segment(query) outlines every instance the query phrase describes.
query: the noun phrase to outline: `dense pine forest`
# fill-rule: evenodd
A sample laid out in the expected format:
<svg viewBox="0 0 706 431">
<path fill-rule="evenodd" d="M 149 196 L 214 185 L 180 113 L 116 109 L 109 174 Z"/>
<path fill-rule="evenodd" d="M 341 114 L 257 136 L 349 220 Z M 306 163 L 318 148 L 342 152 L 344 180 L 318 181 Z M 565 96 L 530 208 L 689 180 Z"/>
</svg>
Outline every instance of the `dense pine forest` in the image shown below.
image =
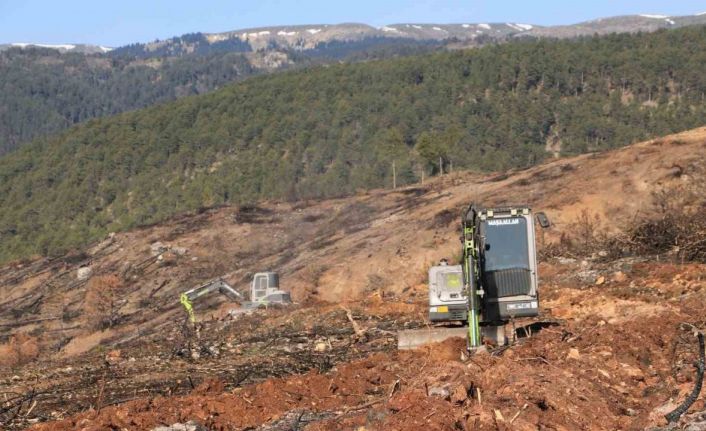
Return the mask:
<svg viewBox="0 0 706 431">
<path fill-rule="evenodd" d="M 54 133 L 88 119 L 112 115 L 189 95 L 200 94 L 259 72 L 244 55 L 239 53 L 195 55 L 176 59 L 154 59 L 150 61 L 139 61 L 127 56 L 86 55 L 79 53 L 60 53 L 54 49 L 36 48 L 23 49 L 15 48 L 0 52 L 0 156 L 37 137 Z"/>
<path fill-rule="evenodd" d="M 555 154 L 566 155 L 609 149 L 652 137 L 703 125 L 706 120 L 706 77 L 701 70 L 706 61 L 706 26 L 653 33 L 588 38 L 572 41 L 524 41 L 482 48 L 352 64 L 331 65 L 252 78 L 214 92 L 108 118 L 88 121 L 52 138 L 41 138 L 0 159 L 0 261 L 35 255 L 53 255 L 104 236 L 108 232 L 159 221 L 177 213 L 225 203 L 242 204 L 268 198 L 289 200 L 338 196 L 369 188 L 391 186 L 392 162 L 396 166 L 398 184 L 410 184 L 449 167 L 490 171 L 529 166 Z"/>
<path fill-rule="evenodd" d="M 440 44 L 407 39 L 369 38 L 356 42 L 337 42 L 321 43 L 305 52 L 287 49 L 276 49 L 272 52 L 252 52 L 236 39 L 211 44 L 206 43 L 203 35 L 199 33 L 171 39 L 172 47 L 179 46 L 177 42 L 193 43 L 199 41 L 190 52 L 162 49 L 148 50 L 141 44 L 129 45 L 104 54 L 61 53 L 53 49 L 39 48 L 13 48 L 0 52 L 0 156 L 38 137 L 50 135 L 92 118 L 99 118 L 174 100 L 182 97 L 210 92 L 227 84 L 259 74 L 286 69 L 293 69 L 341 61 L 351 62 L 411 55 L 440 48 Z"/>
</svg>

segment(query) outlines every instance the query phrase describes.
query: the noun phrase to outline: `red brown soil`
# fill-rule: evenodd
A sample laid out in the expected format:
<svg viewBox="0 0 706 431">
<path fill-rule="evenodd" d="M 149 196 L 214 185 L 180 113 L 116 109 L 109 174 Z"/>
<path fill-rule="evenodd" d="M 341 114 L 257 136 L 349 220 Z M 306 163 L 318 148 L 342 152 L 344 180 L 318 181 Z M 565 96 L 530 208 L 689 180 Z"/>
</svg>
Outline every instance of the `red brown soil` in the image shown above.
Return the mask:
<svg viewBox="0 0 706 431">
<path fill-rule="evenodd" d="M 702 307 L 706 306 L 706 287 L 700 282 L 699 295 L 686 304 L 672 301 L 655 313 L 645 309 L 639 314 L 614 324 L 596 316 L 575 318 L 572 314 L 505 349 L 465 357 L 465 340 L 454 339 L 410 352 L 387 351 L 339 365 L 325 373 L 314 371 L 224 391 L 222 383 L 209 382 L 186 396 L 147 398 L 80 414 L 63 421 L 37 426 L 37 430 L 100 429 L 150 429 L 157 426 L 195 420 L 211 429 L 236 430 L 272 423 L 294 410 L 329 413 L 333 416 L 309 425 L 306 430 L 355 429 L 362 426 L 372 430 L 399 430 L 498 429 L 497 410 L 507 422 L 517 414 L 511 429 L 641 429 L 664 422 L 658 410 L 672 399 L 681 400 L 693 385 L 694 370 L 674 354 L 678 349 L 693 352 L 694 342 L 678 327 L 681 322 L 703 323 Z M 629 278 L 642 284 L 656 283 L 636 300 L 658 308 L 664 296 L 680 295 L 673 283 L 662 285 L 659 278 L 674 271 L 674 265 L 651 264 L 652 269 L 641 279 Z M 596 297 L 617 299 L 624 294 L 621 283 L 611 283 L 607 286 L 568 286 L 557 279 L 557 285 L 545 288 L 548 297 L 562 297 L 565 291 L 586 293 L 585 300 Z M 678 266 L 679 272 L 697 280 L 706 280 L 706 265 Z M 429 394 L 430 388 L 446 387 L 453 395 L 449 401 Z M 694 407 L 697 411 L 705 407 L 702 400 Z"/>
</svg>

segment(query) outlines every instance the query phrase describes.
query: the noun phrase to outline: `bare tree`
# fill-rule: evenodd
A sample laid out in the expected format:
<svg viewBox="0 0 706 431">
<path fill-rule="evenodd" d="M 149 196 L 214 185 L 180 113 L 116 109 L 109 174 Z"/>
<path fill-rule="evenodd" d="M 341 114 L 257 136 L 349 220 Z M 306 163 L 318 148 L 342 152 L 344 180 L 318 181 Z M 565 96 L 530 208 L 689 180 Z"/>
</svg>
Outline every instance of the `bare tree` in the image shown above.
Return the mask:
<svg viewBox="0 0 706 431">
<path fill-rule="evenodd" d="M 121 304 L 120 295 L 120 291 L 123 286 L 120 278 L 114 275 L 95 276 L 88 281 L 84 305 L 84 313 L 88 323 L 95 328 L 104 329 L 102 328 L 111 327 L 118 321 L 119 315 L 118 311 Z"/>
</svg>

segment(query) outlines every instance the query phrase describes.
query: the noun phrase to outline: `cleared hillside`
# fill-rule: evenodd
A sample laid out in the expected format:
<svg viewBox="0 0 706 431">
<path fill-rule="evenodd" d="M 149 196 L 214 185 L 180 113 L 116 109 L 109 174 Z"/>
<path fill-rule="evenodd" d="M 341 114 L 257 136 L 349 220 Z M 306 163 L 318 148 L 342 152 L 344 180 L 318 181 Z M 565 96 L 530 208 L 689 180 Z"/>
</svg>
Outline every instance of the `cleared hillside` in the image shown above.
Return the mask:
<svg viewBox="0 0 706 431">
<path fill-rule="evenodd" d="M 530 166 L 552 155 L 568 155 L 611 148 L 650 137 L 701 125 L 706 117 L 706 79 L 699 69 L 706 60 L 706 28 L 699 27 L 644 35 L 621 35 L 575 41 L 546 41 L 509 44 L 482 49 L 349 65 L 339 65 L 256 78 L 210 94 L 91 122 L 0 159 L 0 261 L 37 254 L 54 255 L 114 232 L 159 221 L 175 214 L 223 204 L 250 203 L 269 198 L 289 200 L 341 196 L 363 189 L 392 186 L 393 162 L 398 185 L 412 184 L 441 170 L 458 169 L 495 170 Z"/>
<path fill-rule="evenodd" d="M 180 290 L 221 275 L 234 285 L 244 289 L 250 275 L 268 268 L 279 271 L 298 302 L 356 300 L 379 288 L 398 295 L 425 280 L 428 266 L 444 257 L 452 259 L 458 255 L 458 215 L 473 200 L 488 205 L 524 203 L 547 213 L 554 226 L 544 234 L 547 243 L 556 243 L 564 232 L 572 237 L 584 211 L 596 218 L 595 231 L 611 236 L 625 229 L 640 214 L 658 218 L 654 196 L 661 191 L 672 191 L 685 184 L 700 184 L 706 176 L 706 127 L 604 153 L 589 154 L 548 162 L 529 169 L 489 174 L 458 173 L 396 190 L 374 190 L 347 198 L 293 202 L 265 202 L 258 205 L 228 206 L 171 219 L 163 223 L 112 235 L 78 252 L 54 258 L 4 265 L 0 274 L 0 322 L 5 323 L 53 315 L 80 316 L 85 282 L 75 279 L 78 268 L 89 264 L 96 275 L 119 274 L 126 280 L 123 326 L 148 323 L 157 331 L 159 323 L 183 312 L 176 299 Z M 160 248 L 177 249 L 165 253 L 166 264 L 158 259 Z M 51 330 L 74 321 L 41 324 Z M 144 310 L 140 299 L 150 297 L 150 311 Z M 29 332 L 36 324 L 13 326 Z M 161 243 L 156 253 L 151 245 Z"/>
<path fill-rule="evenodd" d="M 237 429 L 279 425 L 292 415 L 306 418 L 308 429 L 451 429 L 461 423 L 468 429 L 497 429 L 496 409 L 509 421 L 520 410 L 513 427 L 520 429 L 639 429 L 663 423 L 662 415 L 676 405 L 693 386 L 694 337 L 680 329 L 680 321 L 702 325 L 706 291 L 706 265 L 670 261 L 669 248 L 657 256 L 602 257 L 601 253 L 542 260 L 540 267 L 542 317 L 524 332 L 516 346 L 473 357 L 461 356 L 466 344 L 460 339 L 415 352 L 395 352 L 395 330 L 425 326 L 427 269 L 441 258 L 457 258 L 459 211 L 472 200 L 492 204 L 525 202 L 547 213 L 554 225 L 537 238 L 542 255 L 564 236 L 581 240 L 585 213 L 595 220 L 595 233 L 612 236 L 630 226 L 638 215 L 659 219 L 659 192 L 674 192 L 706 181 L 706 127 L 616 150 L 551 161 L 532 168 L 493 174 L 458 173 L 396 190 L 375 190 L 347 198 L 293 203 L 266 202 L 256 206 L 218 208 L 112 236 L 77 253 L 0 267 L 0 350 L 19 345 L 27 363 L 0 363 L 0 382 L 11 392 L 36 402 L 1 401 L 13 409 L 0 417 L 18 429 L 30 420 L 51 421 L 35 429 L 127 428 L 145 429 L 195 420 L 210 428 Z M 235 306 L 217 294 L 198 303 L 195 310 L 201 324 L 200 337 L 184 331 L 185 314 L 177 300 L 180 292 L 220 275 L 243 292 L 252 273 L 266 269 L 280 271 L 283 288 L 291 291 L 297 304 L 290 309 L 273 309 L 231 320 L 227 312 Z M 90 293 L 102 277 L 118 278 L 112 326 L 97 318 Z M 340 302 L 349 309 L 366 336 L 357 337 Z M 78 269 L 87 266 L 94 272 L 88 280 L 77 279 Z M 434 387 L 448 387 L 453 397 L 432 395 Z M 379 412 L 371 420 L 369 407 Z"/>
</svg>

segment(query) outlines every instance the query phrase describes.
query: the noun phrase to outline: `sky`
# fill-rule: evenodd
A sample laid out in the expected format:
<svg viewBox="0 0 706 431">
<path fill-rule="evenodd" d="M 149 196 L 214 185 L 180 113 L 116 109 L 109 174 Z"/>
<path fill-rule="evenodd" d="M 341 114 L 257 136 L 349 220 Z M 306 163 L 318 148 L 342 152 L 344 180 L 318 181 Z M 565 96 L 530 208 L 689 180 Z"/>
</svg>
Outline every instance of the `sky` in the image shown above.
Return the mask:
<svg viewBox="0 0 706 431">
<path fill-rule="evenodd" d="M 39 43 L 84 43 L 114 47 L 137 42 L 147 42 L 193 32 L 216 32 L 264 26 L 306 24 L 332 24 L 346 22 L 358 22 L 378 26 L 397 23 L 458 23 L 513 22 L 543 25 L 569 24 L 602 17 L 629 14 L 689 15 L 706 11 L 706 0 L 578 0 L 424 0 L 414 1 L 392 0 L 360 0 L 348 1 L 326 0 L 41 0 L 0 0 L 0 43 L 20 42 Z"/>
</svg>

